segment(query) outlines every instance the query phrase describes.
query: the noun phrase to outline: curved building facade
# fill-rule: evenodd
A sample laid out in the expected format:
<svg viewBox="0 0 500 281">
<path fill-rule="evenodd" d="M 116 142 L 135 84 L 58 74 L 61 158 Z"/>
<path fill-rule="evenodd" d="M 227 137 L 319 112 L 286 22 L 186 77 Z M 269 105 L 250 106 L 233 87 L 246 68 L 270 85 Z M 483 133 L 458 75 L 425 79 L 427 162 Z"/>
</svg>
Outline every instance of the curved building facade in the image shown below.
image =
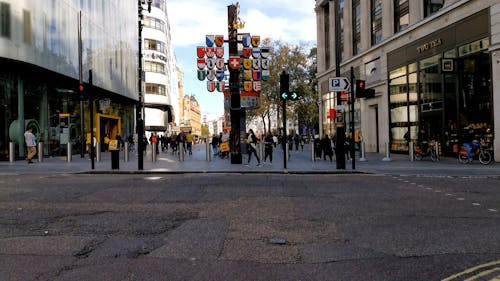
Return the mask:
<svg viewBox="0 0 500 281">
<path fill-rule="evenodd" d="M 166 133 L 168 134 L 172 132 L 172 125 L 175 119 L 172 103 L 172 92 L 174 87 L 172 78 L 175 70 L 174 65 L 173 53 L 171 45 L 170 26 L 168 19 L 166 0 L 153 0 L 151 12 L 144 12 L 143 46 L 143 52 L 145 79 L 144 104 L 145 108 L 145 130 L 151 132 Z"/>
<path fill-rule="evenodd" d="M 81 151 L 83 156 L 85 136 L 92 128 L 99 142 L 108 134 L 112 137 L 134 133 L 134 105 L 138 101 L 137 80 L 137 53 L 138 49 L 137 12 L 137 2 L 114 0 L 103 1 L 97 0 L 49 0 L 45 1 L 31 0 L 0 0 L 0 121 L 0 159 L 6 160 L 10 141 L 16 144 L 16 158 L 23 158 L 25 153 L 23 134 L 28 125 L 34 125 L 37 136 L 43 144 L 44 155 L 63 155 L 68 142 L 72 142 L 75 152 Z M 90 101 L 94 106 L 94 127 L 90 128 Z M 84 92 L 79 92 L 80 79 L 84 84 Z M 93 87 L 87 84 L 91 74 Z"/>
</svg>

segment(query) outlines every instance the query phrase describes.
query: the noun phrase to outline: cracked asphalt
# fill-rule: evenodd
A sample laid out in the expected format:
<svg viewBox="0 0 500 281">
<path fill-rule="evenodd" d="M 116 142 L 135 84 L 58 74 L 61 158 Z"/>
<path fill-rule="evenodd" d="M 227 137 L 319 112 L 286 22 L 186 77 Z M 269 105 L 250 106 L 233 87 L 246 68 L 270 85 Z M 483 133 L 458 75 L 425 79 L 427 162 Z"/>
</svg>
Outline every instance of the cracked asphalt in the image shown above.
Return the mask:
<svg viewBox="0 0 500 281">
<path fill-rule="evenodd" d="M 284 174 L 188 174 L 182 174 L 111 174 L 3 175 L 0 180 L 0 280 L 463 280 L 482 274 L 480 280 L 498 280 L 500 253 L 500 177 L 457 177 L 373 174 L 288 175 Z M 283 244 L 271 243 L 276 238 L 285 239 Z"/>
</svg>

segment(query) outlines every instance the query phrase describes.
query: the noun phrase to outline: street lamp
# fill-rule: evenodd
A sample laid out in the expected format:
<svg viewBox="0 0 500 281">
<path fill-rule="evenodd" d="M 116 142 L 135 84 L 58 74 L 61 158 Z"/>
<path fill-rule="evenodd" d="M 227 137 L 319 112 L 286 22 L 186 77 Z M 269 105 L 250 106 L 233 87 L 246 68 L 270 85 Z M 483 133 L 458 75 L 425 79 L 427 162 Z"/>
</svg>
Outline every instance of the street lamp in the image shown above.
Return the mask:
<svg viewBox="0 0 500 281">
<path fill-rule="evenodd" d="M 138 0 L 138 18 L 139 16 L 138 25 L 138 101 L 136 104 L 136 127 L 138 138 L 138 170 L 143 170 L 143 149 L 144 145 L 143 141 L 144 133 L 144 118 L 143 105 L 142 82 L 144 77 L 142 63 L 143 58 L 142 51 L 142 41 L 143 15 L 144 10 L 143 5 L 146 4 L 146 1 L 142 0 Z M 147 0 L 147 9 L 150 13 L 151 11 L 152 0 Z"/>
</svg>

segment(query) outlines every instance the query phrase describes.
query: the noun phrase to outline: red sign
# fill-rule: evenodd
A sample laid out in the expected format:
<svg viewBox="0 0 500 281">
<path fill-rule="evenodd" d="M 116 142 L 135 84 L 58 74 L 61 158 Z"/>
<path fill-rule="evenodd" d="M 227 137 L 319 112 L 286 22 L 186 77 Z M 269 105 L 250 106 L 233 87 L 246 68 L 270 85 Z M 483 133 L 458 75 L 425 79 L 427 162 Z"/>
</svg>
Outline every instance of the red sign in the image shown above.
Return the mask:
<svg viewBox="0 0 500 281">
<path fill-rule="evenodd" d="M 334 119 L 335 117 L 335 109 L 331 108 L 330 110 L 329 108 L 329 114 L 327 115 L 327 119 Z"/>
<path fill-rule="evenodd" d="M 341 101 L 348 101 L 349 99 L 349 93 L 345 92 L 341 92 Z"/>
<path fill-rule="evenodd" d="M 239 69 L 240 67 L 241 61 L 240 57 L 238 57 L 232 56 L 234 57 L 229 57 L 229 64 L 230 68 L 235 69 Z"/>
</svg>

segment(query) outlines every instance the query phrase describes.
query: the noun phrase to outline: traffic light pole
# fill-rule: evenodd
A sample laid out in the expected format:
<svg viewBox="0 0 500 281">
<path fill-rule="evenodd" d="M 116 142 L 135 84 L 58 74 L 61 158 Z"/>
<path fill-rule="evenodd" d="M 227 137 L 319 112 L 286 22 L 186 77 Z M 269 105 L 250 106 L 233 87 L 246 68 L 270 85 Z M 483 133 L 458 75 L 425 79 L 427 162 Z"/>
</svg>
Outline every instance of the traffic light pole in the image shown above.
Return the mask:
<svg viewBox="0 0 500 281">
<path fill-rule="evenodd" d="M 283 114 L 282 112 L 283 118 L 283 136 L 282 141 L 283 145 L 283 157 L 284 169 L 287 169 L 287 150 L 286 148 L 288 144 L 287 143 L 287 137 L 286 114 L 286 99 L 283 99 L 282 105 L 283 109 Z"/>
<path fill-rule="evenodd" d="M 355 150 L 354 134 L 355 126 L 354 122 L 355 114 L 354 109 L 355 111 L 355 106 L 354 108 L 355 102 L 354 83 L 351 83 L 350 107 L 351 121 L 350 123 L 351 127 L 350 131 L 351 135 L 350 148 L 350 155 L 352 163 L 352 169 L 355 170 Z M 354 76 L 354 70 L 352 66 L 351 65 L 350 74 L 350 81 L 354 81 L 355 77 Z"/>
</svg>

